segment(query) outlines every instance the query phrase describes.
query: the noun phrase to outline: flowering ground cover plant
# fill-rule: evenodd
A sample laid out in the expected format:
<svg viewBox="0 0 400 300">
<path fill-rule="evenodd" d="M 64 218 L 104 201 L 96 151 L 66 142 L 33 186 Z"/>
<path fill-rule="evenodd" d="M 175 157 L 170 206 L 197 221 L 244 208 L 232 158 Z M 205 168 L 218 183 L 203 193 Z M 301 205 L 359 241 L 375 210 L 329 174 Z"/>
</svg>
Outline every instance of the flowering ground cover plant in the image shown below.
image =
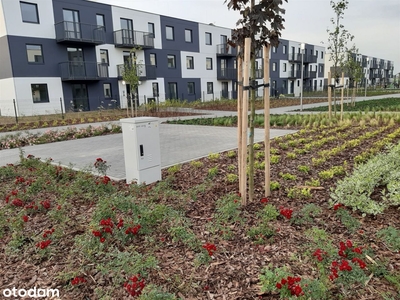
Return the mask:
<svg viewBox="0 0 400 300">
<path fill-rule="evenodd" d="M 338 182 L 353 171 L 356 157 L 383 140 L 389 143 L 399 144 L 398 125 L 389 118 L 364 124 L 344 122 L 333 127 L 305 128 L 290 136 L 272 140 L 272 147 L 280 163 L 271 165 L 272 195 L 266 198 L 263 190 L 264 178 L 262 169 L 257 169 L 255 190 L 256 200 L 242 208 L 237 194 L 238 182 L 229 180 L 226 175 L 235 172 L 237 156 L 227 152 L 211 159 L 207 157 L 163 172 L 163 181 L 148 186 L 128 185 L 110 180 L 105 173 L 98 176 L 69 169 L 25 155 L 20 164 L 0 167 L 0 258 L 2 285 L 18 283 L 19 288 L 32 288 L 28 285 L 59 288 L 62 299 L 243 299 L 399 299 L 400 266 L 398 205 L 392 205 L 376 215 L 363 214 L 343 204 L 329 203 L 331 192 Z M 344 167 L 346 173 L 320 178 L 320 172 L 330 170 L 336 166 Z M 382 193 L 377 189 L 371 199 L 380 202 Z M 352 150 L 328 152 L 344 144 Z M 296 179 L 286 180 L 280 174 L 293 174 Z M 306 195 L 290 193 L 295 189 L 308 191 Z M 208 171 L 216 167 L 218 171 L 211 178 Z M 324 161 L 314 165 L 312 160 L 323 157 Z M 295 158 L 286 157 L 288 152 L 297 154 Z M 256 161 L 261 164 L 264 158 L 259 154 Z M 345 143 L 359 138 L 359 143 Z M 104 162 L 93 158 L 93 170 L 97 161 Z M 279 148 L 282 143 L 286 144 L 285 149 Z"/>
</svg>

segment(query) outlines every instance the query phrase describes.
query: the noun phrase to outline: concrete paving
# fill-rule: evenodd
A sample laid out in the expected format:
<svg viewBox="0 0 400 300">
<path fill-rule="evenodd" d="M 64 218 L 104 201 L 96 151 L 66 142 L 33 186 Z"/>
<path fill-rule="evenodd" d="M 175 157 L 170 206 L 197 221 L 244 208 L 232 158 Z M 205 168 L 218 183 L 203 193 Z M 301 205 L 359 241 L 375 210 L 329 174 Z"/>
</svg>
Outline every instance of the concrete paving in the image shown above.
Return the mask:
<svg viewBox="0 0 400 300">
<path fill-rule="evenodd" d="M 221 152 L 237 148 L 237 128 L 208 126 L 160 124 L 161 167 L 166 168 L 173 165 L 204 157 L 212 153 Z M 52 158 L 55 163 L 79 169 L 90 168 L 98 157 L 106 160 L 111 167 L 108 172 L 109 176 L 115 179 L 125 179 L 125 171 L 122 134 L 111 135 L 87 138 L 53 143 L 23 147 L 24 155 L 31 154 L 42 159 Z M 9 163 L 19 163 L 19 149 L 0 150 L 0 166 Z M 234 116 L 237 112 L 213 111 L 196 111 L 202 113 L 201 117 L 207 118 L 219 116 Z M 284 114 L 300 108 L 300 104 L 298 106 L 275 108 L 271 110 L 271 114 Z M 296 132 L 291 130 L 280 130 L 272 129 L 271 138 Z M 260 129 L 255 129 L 255 142 L 261 142 L 264 138 L 264 131 Z M 28 131 L 32 133 L 44 132 L 50 130 L 65 130 L 66 127 L 58 127 L 54 128 L 38 129 Z M 200 116 L 187 116 L 172 118 L 163 118 L 159 121 L 164 122 L 169 119 L 185 119 L 196 118 Z M 373 99 L 392 97 L 400 97 L 400 94 L 374 97 Z M 324 104 L 305 104 L 303 108 L 319 106 Z M 373 98 L 358 97 L 357 101 L 369 100 Z M 94 126 L 105 125 L 111 122 L 90 124 Z M 81 124 L 74 127 L 87 127 L 89 124 Z M 263 109 L 256 112 L 263 113 Z M 7 134 L 1 133 L 0 137 Z M 119 124 L 119 121 L 113 123 Z"/>
</svg>

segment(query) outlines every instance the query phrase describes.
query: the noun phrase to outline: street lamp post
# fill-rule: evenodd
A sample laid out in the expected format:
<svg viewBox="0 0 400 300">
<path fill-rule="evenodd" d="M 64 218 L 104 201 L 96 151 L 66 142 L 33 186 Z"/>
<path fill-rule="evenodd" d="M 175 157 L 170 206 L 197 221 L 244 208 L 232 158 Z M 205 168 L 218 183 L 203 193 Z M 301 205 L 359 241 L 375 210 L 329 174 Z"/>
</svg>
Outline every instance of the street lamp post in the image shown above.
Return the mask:
<svg viewBox="0 0 400 300">
<path fill-rule="evenodd" d="M 300 102 L 300 111 L 303 111 L 303 67 L 303 60 L 305 45 L 305 43 L 301 43 L 301 85 Z"/>
<path fill-rule="evenodd" d="M 367 57 L 366 60 L 367 63 L 365 75 L 365 98 L 367 95 L 367 80 L 369 79 L 367 79 L 369 68 L 369 57 Z"/>
</svg>

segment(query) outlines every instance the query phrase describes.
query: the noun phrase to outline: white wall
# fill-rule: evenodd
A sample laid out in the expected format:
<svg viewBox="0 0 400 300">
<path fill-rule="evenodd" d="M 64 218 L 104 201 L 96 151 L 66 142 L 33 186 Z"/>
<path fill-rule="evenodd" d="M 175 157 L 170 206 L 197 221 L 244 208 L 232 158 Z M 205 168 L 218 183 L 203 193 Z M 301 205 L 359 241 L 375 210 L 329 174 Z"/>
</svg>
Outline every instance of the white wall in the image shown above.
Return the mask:
<svg viewBox="0 0 400 300">
<path fill-rule="evenodd" d="M 60 78 L 56 78 L 52 77 L 48 78 L 39 77 L 35 78 L 14 78 L 15 90 L 15 98 L 17 102 L 18 112 L 19 116 L 28 116 L 32 115 L 61 113 L 60 97 L 63 97 L 62 87 L 62 83 Z M 31 84 L 47 84 L 49 100 L 49 102 L 43 103 L 33 103 L 32 97 Z M 63 109 L 65 113 L 64 101 L 62 101 Z"/>
<path fill-rule="evenodd" d="M 14 110 L 13 99 L 16 99 L 14 84 L 14 79 L 12 78 L 6 78 L 8 79 L 4 79 L 0 80 L 0 115 L 3 116 L 13 116 L 15 115 Z"/>
<path fill-rule="evenodd" d="M 120 18 L 132 19 L 133 25 L 133 30 L 137 31 L 148 32 L 148 23 L 153 23 L 155 28 L 155 32 L 154 47 L 160 49 L 161 49 L 162 45 L 161 38 L 161 29 L 160 16 L 155 14 L 149 13 L 121 7 L 112 6 L 112 10 L 113 26 L 114 31 L 117 31 L 121 29 Z"/>
<path fill-rule="evenodd" d="M 0 20 L 0 36 L 6 35 L 25 36 L 40 38 L 55 38 L 55 25 L 52 0 L 30 0 L 26 2 L 37 4 L 39 17 L 39 24 L 25 23 L 22 20 L 20 5 L 20 1 L 14 0 L 1 0 L 5 23 L 5 27 Z"/>
<path fill-rule="evenodd" d="M 216 26 L 199 23 L 199 39 L 200 47 L 199 52 L 202 53 L 210 54 L 212 53 L 216 54 L 217 49 L 217 45 L 221 44 L 221 35 L 226 35 L 228 39 L 231 37 L 231 30 L 227 28 L 224 28 Z M 211 33 L 212 37 L 212 45 L 206 45 L 205 40 L 205 33 L 207 32 Z"/>
</svg>

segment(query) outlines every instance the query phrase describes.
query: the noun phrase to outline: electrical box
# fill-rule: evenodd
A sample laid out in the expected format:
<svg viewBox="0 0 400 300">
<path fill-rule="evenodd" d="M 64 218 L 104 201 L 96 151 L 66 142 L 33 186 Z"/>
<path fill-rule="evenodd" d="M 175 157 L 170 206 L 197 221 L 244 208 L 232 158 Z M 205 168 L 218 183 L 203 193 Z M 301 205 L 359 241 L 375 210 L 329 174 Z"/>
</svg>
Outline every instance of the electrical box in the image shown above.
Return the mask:
<svg viewBox="0 0 400 300">
<path fill-rule="evenodd" d="M 152 117 L 139 117 L 133 118 L 120 119 L 122 128 L 126 178 L 127 183 L 134 181 L 140 184 L 144 183 L 149 184 L 161 180 L 161 160 L 160 147 L 159 124 L 159 119 Z"/>
</svg>

